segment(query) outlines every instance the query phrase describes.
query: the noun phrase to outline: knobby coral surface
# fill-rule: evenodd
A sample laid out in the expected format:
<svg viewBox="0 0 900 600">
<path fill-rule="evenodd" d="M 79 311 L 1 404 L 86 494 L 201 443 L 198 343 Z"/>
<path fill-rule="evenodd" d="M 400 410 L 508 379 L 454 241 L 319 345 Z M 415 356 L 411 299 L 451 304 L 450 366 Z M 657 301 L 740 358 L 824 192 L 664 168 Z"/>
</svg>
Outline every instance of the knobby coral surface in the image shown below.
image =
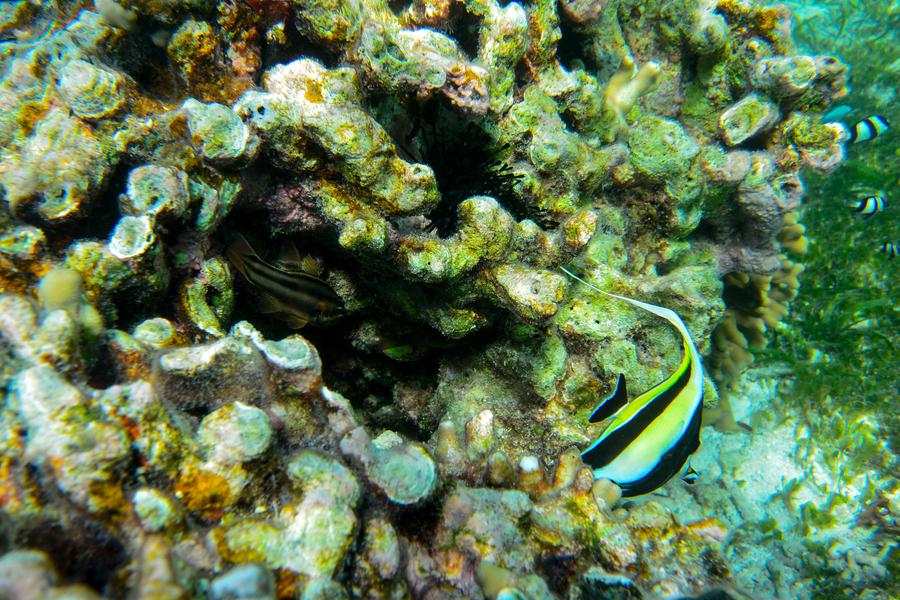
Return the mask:
<svg viewBox="0 0 900 600">
<path fill-rule="evenodd" d="M 532 598 L 695 594 L 732 581 L 721 547 L 726 531 L 714 518 L 684 523 L 654 501 L 616 508 L 616 486 L 594 479 L 577 454 L 602 430 L 586 418 L 620 371 L 637 390 L 648 387 L 679 364 L 681 341 L 667 323 L 567 280 L 557 267 L 568 264 L 602 288 L 672 308 L 684 319 L 701 352 L 711 351 L 711 332 L 726 319 L 722 292 L 749 281 L 769 294 L 761 318 L 771 326 L 795 291 L 798 269 L 779 255 L 803 233 L 789 215 L 803 199 L 800 168 L 831 169 L 841 160 L 840 131 L 813 116 L 845 92 L 846 68 L 834 58 L 796 54 L 786 12 L 749 2 L 710 2 L 419 0 L 409 3 L 349 0 L 107 0 L 46 3 L 18 0 L 0 8 L 0 141 L 0 226 L 0 378 L 5 388 L 0 464 L 0 520 L 17 550 L 0 559 L 0 571 L 14 573 L 9 594 L 84 584 L 70 593 L 181 598 L 207 590 L 211 597 Z M 297 332 L 261 307 L 260 290 L 248 284 L 225 256 L 238 233 L 267 261 L 278 263 L 280 245 L 295 244 L 344 302 L 344 315 Z M 716 404 L 715 384 L 707 378 L 708 403 Z"/>
</svg>

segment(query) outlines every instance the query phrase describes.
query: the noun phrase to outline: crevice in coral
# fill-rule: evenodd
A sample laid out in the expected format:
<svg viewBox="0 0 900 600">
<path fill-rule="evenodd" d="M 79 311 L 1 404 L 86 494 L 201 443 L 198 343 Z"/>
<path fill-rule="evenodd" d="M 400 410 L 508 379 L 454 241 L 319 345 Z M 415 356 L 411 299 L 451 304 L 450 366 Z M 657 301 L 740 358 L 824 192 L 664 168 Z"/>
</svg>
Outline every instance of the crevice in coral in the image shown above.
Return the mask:
<svg viewBox="0 0 900 600">
<path fill-rule="evenodd" d="M 414 0 L 388 0 L 387 4 L 390 9 L 394 15 L 398 17 L 404 14 L 408 9 L 414 5 Z"/>
<path fill-rule="evenodd" d="M 593 38 L 589 32 L 581 31 L 567 19 L 563 18 L 560 22 L 561 37 L 557 46 L 557 54 L 560 64 L 569 71 L 582 68 L 594 74 L 601 70 L 599 66 L 589 52 L 585 52 L 585 48 L 589 47 Z"/>
<path fill-rule="evenodd" d="M 578 572 L 578 562 L 576 554 L 558 554 L 556 555 L 547 555 L 542 558 L 539 567 L 550 589 L 561 597 L 565 595 L 571 582 Z"/>
<path fill-rule="evenodd" d="M 87 374 L 87 383 L 92 389 L 99 390 L 106 389 L 116 384 L 124 384 L 128 381 L 120 381 L 120 378 L 114 367 L 114 360 L 108 342 L 99 344 L 93 363 L 88 365 Z"/>
<path fill-rule="evenodd" d="M 265 43 L 262 49 L 262 62 L 260 74 L 276 65 L 288 63 L 300 56 L 315 59 L 322 63 L 326 68 L 333 69 L 341 65 L 341 54 L 312 41 L 302 34 L 293 23 L 293 19 L 288 19 L 285 23 L 284 29 L 285 43 L 281 44 Z"/>
<path fill-rule="evenodd" d="M 458 228 L 457 208 L 461 202 L 473 196 L 489 196 L 497 200 L 518 220 L 530 217 L 514 191 L 518 178 L 502 157 L 506 149 L 500 146 L 487 128 L 460 116 L 444 99 L 434 98 L 423 102 L 408 98 L 402 119 L 390 119 L 393 112 L 382 104 L 381 117 L 388 132 L 392 135 L 400 155 L 407 160 L 428 165 L 433 170 L 441 196 L 441 203 L 426 216 L 429 222 L 427 229 L 436 232 L 441 239 L 451 236 Z"/>
<path fill-rule="evenodd" d="M 27 547 L 42 550 L 55 557 L 63 580 L 71 582 L 81 582 L 97 590 L 103 590 L 110 582 L 111 577 L 130 559 L 124 546 L 111 531 L 96 521 L 81 517 L 68 517 L 63 515 L 61 519 L 49 518 L 37 518 L 24 522 L 19 522 L 14 534 L 14 546 L 19 547 Z"/>
<path fill-rule="evenodd" d="M 128 57 L 120 57 L 117 61 L 126 73 L 134 79 L 142 94 L 157 101 L 165 103 L 175 103 L 184 98 L 186 90 L 184 83 L 180 81 L 170 61 L 166 48 L 155 45 L 150 38 L 152 32 L 148 31 L 135 32 L 133 37 L 140 41 L 139 51 Z"/>
<path fill-rule="evenodd" d="M 470 60 L 478 56 L 479 42 L 479 35 L 483 19 L 479 16 L 469 12 L 462 1 L 453 5 L 450 12 L 449 29 L 448 34 L 454 38 Z"/>
<path fill-rule="evenodd" d="M 416 541 L 428 545 L 432 542 L 442 516 L 442 501 L 432 500 L 419 506 L 402 509 L 395 508 L 391 511 L 395 513 L 393 521 L 399 534 L 412 541 Z"/>
<path fill-rule="evenodd" d="M 128 173 L 135 165 L 121 161 L 114 168 L 106 183 L 104 191 L 98 195 L 97 200 L 91 205 L 90 210 L 70 221 L 44 230 L 48 235 L 48 241 L 51 251 L 63 253 L 72 239 L 94 238 L 104 240 L 108 238 L 120 216 L 118 204 L 118 190 L 125 189 Z M 39 221 L 35 225 L 42 225 Z"/>
</svg>

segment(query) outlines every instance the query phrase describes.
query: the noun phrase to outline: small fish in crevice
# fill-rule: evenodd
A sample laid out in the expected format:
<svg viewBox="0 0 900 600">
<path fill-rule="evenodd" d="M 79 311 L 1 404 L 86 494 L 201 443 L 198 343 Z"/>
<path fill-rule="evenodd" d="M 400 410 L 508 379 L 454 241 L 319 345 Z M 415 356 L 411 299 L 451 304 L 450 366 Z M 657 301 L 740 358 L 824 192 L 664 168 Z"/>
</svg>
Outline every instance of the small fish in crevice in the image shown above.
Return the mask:
<svg viewBox="0 0 900 600">
<path fill-rule="evenodd" d="M 847 208 L 851 208 L 865 219 L 871 219 L 877 213 L 885 210 L 885 201 L 883 195 L 871 195 L 849 203 Z"/>
<path fill-rule="evenodd" d="M 880 251 L 887 254 L 888 259 L 892 259 L 900 253 L 900 244 L 890 243 L 892 242 L 886 242 L 881 246 Z"/>
<path fill-rule="evenodd" d="M 858 122 L 851 127 L 844 123 L 838 123 L 844 129 L 844 135 L 840 142 L 858 143 L 871 140 L 882 134 L 890 128 L 890 124 L 883 116 L 877 115 L 873 115 Z"/>
<path fill-rule="evenodd" d="M 589 283 L 565 268 L 560 268 L 563 272 L 592 289 L 611 297 L 631 303 L 669 321 L 681 334 L 684 355 L 677 369 L 663 381 L 628 403 L 625 376 L 620 373 L 614 394 L 600 403 L 589 418 L 591 423 L 613 418 L 599 438 L 582 453 L 582 460 L 592 468 L 595 478 L 609 479 L 621 487 L 625 497 L 651 493 L 679 474 L 690 484 L 697 478 L 690 466 L 690 456 L 700 447 L 700 432 L 704 390 L 703 369 L 699 354 L 682 319 L 672 310 L 607 292 Z"/>
<path fill-rule="evenodd" d="M 343 313 L 343 301 L 326 282 L 319 277 L 318 267 L 311 257 L 301 258 L 295 247 L 289 243 L 285 244 L 278 259 L 273 264 L 263 261 L 243 236 L 238 235 L 225 252 L 227 257 L 248 282 L 261 291 L 259 306 L 260 312 L 274 314 L 296 329 L 310 322 L 316 323 Z"/>
</svg>

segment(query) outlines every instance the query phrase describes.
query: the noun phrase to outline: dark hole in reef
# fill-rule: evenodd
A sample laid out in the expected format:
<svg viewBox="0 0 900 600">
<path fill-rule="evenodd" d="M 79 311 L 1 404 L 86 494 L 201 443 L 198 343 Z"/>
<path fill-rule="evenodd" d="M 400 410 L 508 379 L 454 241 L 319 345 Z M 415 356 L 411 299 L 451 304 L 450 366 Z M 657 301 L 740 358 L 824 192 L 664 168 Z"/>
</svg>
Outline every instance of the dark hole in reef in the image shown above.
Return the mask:
<svg viewBox="0 0 900 600">
<path fill-rule="evenodd" d="M 576 573 L 578 566 L 577 556 L 570 554 L 549 554 L 541 557 L 539 566 L 543 574 L 544 578 L 551 590 L 560 596 L 565 596 L 572 578 Z"/>
<path fill-rule="evenodd" d="M 21 524 L 15 532 L 13 546 L 41 550 L 48 554 L 61 574 L 62 581 L 69 583 L 83 583 L 98 591 L 102 591 L 110 581 L 115 572 L 127 563 L 128 557 L 126 549 L 116 536 L 103 525 L 86 518 L 64 518 L 66 521 L 35 520 Z"/>
<path fill-rule="evenodd" d="M 683 68 L 682 73 L 682 81 L 685 86 L 697 79 L 699 70 L 700 57 L 693 54 L 688 50 L 687 45 L 685 45 L 682 55 L 684 57 L 682 61 Z"/>
<path fill-rule="evenodd" d="M 284 32 L 286 40 L 286 44 L 274 44 L 263 40 L 261 61 L 262 67 L 259 71 L 260 75 L 274 65 L 291 62 L 300 58 L 313 58 L 322 63 L 326 68 L 331 69 L 340 66 L 341 61 L 340 54 L 312 41 L 300 32 L 294 24 L 293 18 L 289 18 L 285 23 Z"/>
<path fill-rule="evenodd" d="M 753 151 L 761 151 L 766 149 L 767 132 L 760 132 L 737 145 L 736 147 L 742 150 Z"/>
<path fill-rule="evenodd" d="M 87 366 L 87 381 L 89 386 L 94 389 L 106 389 L 117 383 L 128 383 L 118 381 L 118 375 L 116 371 L 113 367 L 113 359 L 109 345 L 107 340 L 99 340 L 96 346 L 95 355 Z"/>
<path fill-rule="evenodd" d="M 175 70 L 171 64 L 165 47 L 160 47 L 153 42 L 153 36 L 164 30 L 172 33 L 171 26 L 151 20 L 141 19 L 139 28 L 129 34 L 129 43 L 120 45 L 117 56 L 110 57 L 113 67 L 130 75 L 136 82 L 142 94 L 162 102 L 173 103 L 182 100 L 183 86 Z"/>
<path fill-rule="evenodd" d="M 391 506 L 391 521 L 396 528 L 399 535 L 412 541 L 420 542 L 427 545 L 434 541 L 434 535 L 441 518 L 443 504 L 435 499 L 433 499 L 421 505 L 401 508 Z M 436 498 L 440 494 L 435 494 Z"/>
<path fill-rule="evenodd" d="M 436 231 L 440 237 L 447 238 L 458 229 L 458 205 L 471 196 L 485 195 L 493 197 L 518 220 L 528 218 L 527 211 L 515 192 L 519 177 L 501 156 L 507 151 L 485 127 L 460 115 L 444 98 L 433 98 L 423 101 L 412 98 L 400 100 L 383 97 L 371 99 L 387 131 L 391 133 L 400 154 L 405 160 L 426 164 L 433 169 L 442 201 L 426 216 L 430 223 L 428 230 Z"/>
<path fill-rule="evenodd" d="M 726 284 L 723 290 L 723 299 L 726 307 L 734 308 L 744 313 L 751 314 L 757 314 L 758 310 L 764 303 L 763 292 L 754 286 L 739 287 Z"/>
<path fill-rule="evenodd" d="M 560 113 L 560 117 L 563 121 L 569 131 L 578 132 L 578 116 L 569 109 L 565 109 Z"/>
<path fill-rule="evenodd" d="M 604 65 L 597 64 L 596 60 L 584 49 L 592 45 L 593 39 L 591 35 L 580 31 L 567 18 L 561 18 L 560 23 L 561 36 L 557 48 L 557 55 L 561 64 L 568 70 L 582 68 L 593 73 L 597 73 L 603 70 Z"/>
<path fill-rule="evenodd" d="M 436 342 L 441 338 L 437 332 L 429 332 L 427 326 L 411 325 L 389 315 L 374 316 L 370 314 L 350 317 L 329 331 L 311 331 L 308 339 L 315 344 L 323 362 L 323 380 L 328 387 L 341 393 L 364 415 L 370 425 L 395 431 L 411 439 L 425 442 L 435 430 L 441 414 L 433 404 L 432 395 L 437 386 L 440 361 L 445 349 L 428 345 L 428 338 Z M 368 345 L 360 339 L 361 318 L 368 323 L 377 322 L 379 339 Z M 413 347 L 419 352 L 405 360 L 390 358 L 389 353 Z"/>
<path fill-rule="evenodd" d="M 14 521 L 5 510 L 0 509 L 0 555 L 4 554 L 10 551 L 12 548 L 14 529 Z"/>
<path fill-rule="evenodd" d="M 71 221 L 49 227 L 42 227 L 48 238 L 48 244 L 52 252 L 62 254 L 73 240 L 80 240 L 94 238 L 102 241 L 108 239 L 120 217 L 118 203 L 119 192 L 125 189 L 128 173 L 133 165 L 120 162 L 108 178 L 104 189 L 82 215 Z M 43 225 L 39 222 L 35 222 L 39 226 Z"/>
<path fill-rule="evenodd" d="M 401 16 L 409 8 L 413 5 L 413 0 L 388 0 L 388 6 L 395 16 Z"/>
<path fill-rule="evenodd" d="M 478 55 L 479 43 L 479 32 L 482 22 L 481 17 L 467 11 L 464 4 L 461 1 L 452 5 L 450 13 L 450 29 L 447 33 L 455 39 L 460 47 L 470 59 L 474 59 Z"/>
</svg>

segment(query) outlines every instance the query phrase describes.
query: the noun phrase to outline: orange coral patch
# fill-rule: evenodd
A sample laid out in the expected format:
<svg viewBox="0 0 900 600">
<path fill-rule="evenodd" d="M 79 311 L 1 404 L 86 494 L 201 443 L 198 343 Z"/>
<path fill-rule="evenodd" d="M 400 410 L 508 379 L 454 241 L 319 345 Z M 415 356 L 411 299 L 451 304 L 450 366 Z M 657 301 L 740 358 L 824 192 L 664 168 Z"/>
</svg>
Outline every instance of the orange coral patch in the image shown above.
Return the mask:
<svg viewBox="0 0 900 600">
<path fill-rule="evenodd" d="M 220 516 L 225 506 L 231 500 L 231 491 L 227 480 L 222 476 L 194 467 L 187 467 L 180 475 L 175 487 L 176 494 L 190 511 L 201 515 L 208 519 L 215 520 Z"/>
</svg>

